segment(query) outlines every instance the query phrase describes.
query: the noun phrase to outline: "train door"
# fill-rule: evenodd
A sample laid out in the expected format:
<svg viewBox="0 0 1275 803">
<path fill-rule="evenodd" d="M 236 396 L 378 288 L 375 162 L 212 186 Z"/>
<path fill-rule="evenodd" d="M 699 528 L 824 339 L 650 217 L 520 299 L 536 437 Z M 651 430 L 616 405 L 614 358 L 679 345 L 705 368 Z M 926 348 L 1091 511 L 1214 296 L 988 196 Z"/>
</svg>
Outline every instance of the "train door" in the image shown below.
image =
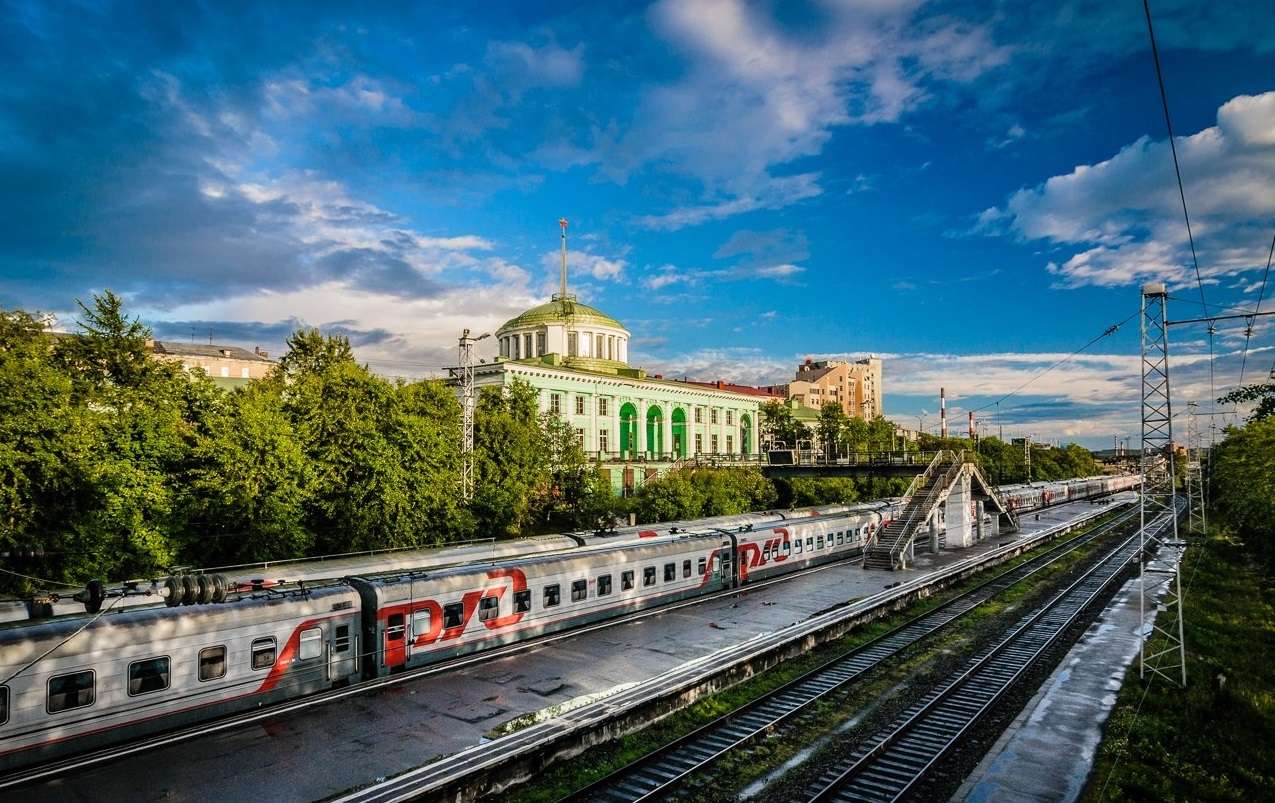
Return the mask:
<svg viewBox="0 0 1275 803">
<path fill-rule="evenodd" d="M 404 665 L 406 661 L 406 628 L 405 613 L 391 613 L 387 618 L 384 633 L 384 662 L 386 667 L 393 668 Z"/>
<path fill-rule="evenodd" d="M 719 550 L 720 562 L 722 588 L 732 588 L 738 585 L 736 562 L 735 539 L 732 535 L 723 539 Z"/>
<path fill-rule="evenodd" d="M 329 679 L 335 681 L 343 680 L 357 673 L 359 668 L 358 664 L 357 647 L 358 636 L 352 632 L 352 626 L 348 624 L 340 624 L 335 626 L 330 647 L 329 660 Z"/>
</svg>

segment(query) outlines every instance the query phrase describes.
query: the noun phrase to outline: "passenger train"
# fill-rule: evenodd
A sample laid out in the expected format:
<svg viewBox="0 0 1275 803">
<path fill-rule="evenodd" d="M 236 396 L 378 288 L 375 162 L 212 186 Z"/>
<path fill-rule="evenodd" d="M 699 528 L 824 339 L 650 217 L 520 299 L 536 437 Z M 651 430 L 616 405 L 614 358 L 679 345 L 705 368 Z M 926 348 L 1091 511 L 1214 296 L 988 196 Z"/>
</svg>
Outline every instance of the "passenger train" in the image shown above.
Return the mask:
<svg viewBox="0 0 1275 803">
<path fill-rule="evenodd" d="M 113 610 L 115 596 L 101 610 L 0 626 L 0 772 L 14 769 L 462 655 L 723 590 L 861 554 L 874 533 L 898 513 L 898 501 L 888 501 L 623 528 L 610 533 L 582 533 L 521 539 L 478 563 L 469 547 L 443 548 L 410 567 L 399 554 L 338 580 L 269 585 L 203 577 L 169 582 L 166 603 Z M 1105 495 L 1136 486 L 1137 477 L 1101 477 L 1003 488 L 1006 502 L 1019 513 L 1066 501 Z"/>
</svg>

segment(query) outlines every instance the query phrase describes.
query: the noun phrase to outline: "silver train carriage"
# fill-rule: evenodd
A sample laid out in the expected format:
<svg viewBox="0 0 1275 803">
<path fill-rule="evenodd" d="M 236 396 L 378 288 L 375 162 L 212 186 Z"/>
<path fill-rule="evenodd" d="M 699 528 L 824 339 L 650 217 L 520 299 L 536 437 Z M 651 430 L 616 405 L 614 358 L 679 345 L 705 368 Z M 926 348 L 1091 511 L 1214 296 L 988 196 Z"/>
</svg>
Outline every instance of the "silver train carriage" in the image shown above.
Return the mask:
<svg viewBox="0 0 1275 803">
<path fill-rule="evenodd" d="M 370 678 L 727 589 L 861 554 L 873 534 L 897 514 L 898 502 L 883 502 L 716 519 L 620 531 L 613 535 L 571 535 L 571 547 L 558 535 L 540 544 L 524 543 L 493 559 L 473 564 L 473 550 L 459 549 L 453 564 L 433 554 L 425 566 L 357 573 L 334 584 L 259 591 L 222 603 L 176 607 L 156 605 L 0 625 L 0 771 L 10 770 Z M 1075 488 L 1073 493 L 1112 492 L 1108 483 Z M 1017 502 L 1044 498 L 1025 486 Z"/>
</svg>

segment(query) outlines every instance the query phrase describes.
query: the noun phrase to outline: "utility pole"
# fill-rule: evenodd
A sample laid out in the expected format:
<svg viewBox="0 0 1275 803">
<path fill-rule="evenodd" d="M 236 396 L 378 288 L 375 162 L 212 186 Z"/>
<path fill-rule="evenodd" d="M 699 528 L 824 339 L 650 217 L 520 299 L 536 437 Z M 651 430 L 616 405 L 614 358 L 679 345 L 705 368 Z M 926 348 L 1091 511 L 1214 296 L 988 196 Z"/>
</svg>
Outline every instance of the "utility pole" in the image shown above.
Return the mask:
<svg viewBox="0 0 1275 803">
<path fill-rule="evenodd" d="M 1196 426 L 1196 418 L 1197 402 L 1187 402 L 1188 411 L 1187 422 L 1188 431 L 1187 438 L 1187 466 L 1186 479 L 1188 502 L 1188 533 L 1200 535 L 1206 533 L 1206 518 L 1204 496 L 1204 486 L 1202 478 L 1200 436 Z"/>
<path fill-rule="evenodd" d="M 475 338 L 470 336 L 470 330 L 466 328 L 459 339 L 459 357 L 462 410 L 462 459 L 461 488 L 462 498 L 468 502 L 473 496 L 473 470 L 475 390 L 474 381 L 474 347 L 476 342 L 490 336 L 485 333 Z"/>
<path fill-rule="evenodd" d="M 1142 481 L 1140 501 L 1139 599 L 1143 638 L 1140 650 L 1140 675 L 1145 679 L 1148 671 L 1184 688 L 1187 682 L 1183 632 L 1183 617 L 1180 575 L 1180 553 L 1153 569 L 1147 556 L 1148 540 L 1153 541 L 1159 556 L 1163 550 L 1184 548 L 1178 532 L 1168 355 L 1166 303 L 1167 290 L 1162 282 L 1144 284 L 1141 293 L 1141 452 Z M 1160 604 L 1148 610 L 1146 596 L 1148 574 L 1169 574 L 1168 583 Z M 1146 527 L 1164 515 L 1172 522 L 1149 540 Z"/>
</svg>

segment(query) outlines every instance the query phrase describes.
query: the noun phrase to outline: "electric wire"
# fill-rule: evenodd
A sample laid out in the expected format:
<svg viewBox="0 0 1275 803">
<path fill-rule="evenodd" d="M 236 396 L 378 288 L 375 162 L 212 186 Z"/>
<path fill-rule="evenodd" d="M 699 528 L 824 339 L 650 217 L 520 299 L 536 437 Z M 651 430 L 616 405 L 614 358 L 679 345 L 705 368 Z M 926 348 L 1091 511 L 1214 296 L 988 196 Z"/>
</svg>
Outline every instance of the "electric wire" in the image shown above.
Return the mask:
<svg viewBox="0 0 1275 803">
<path fill-rule="evenodd" d="M 1140 311 L 1135 312 L 1119 322 L 1111 326 L 1065 357 L 1033 375 L 1009 392 L 994 401 L 973 409 L 976 413 L 994 406 L 998 409 L 1001 402 L 1016 395 L 1022 390 L 1061 365 L 1073 359 L 1099 341 L 1115 333 L 1125 324 L 1139 315 Z"/>
<path fill-rule="evenodd" d="M 107 613 L 115 605 L 124 597 L 116 597 L 107 605 L 73 632 L 61 641 L 17 670 L 0 682 L 0 686 L 5 686 L 24 672 L 44 659 L 73 639 Z"/>
<path fill-rule="evenodd" d="M 1143 0 L 1144 11 L 1162 106 L 1181 204 L 1189 242 L 1193 266 L 1202 305 L 1207 317 L 1209 309 L 1205 296 L 1185 195 L 1183 180 L 1173 132 L 1163 73 L 1153 26 L 1149 0 Z M 1216 410 L 1215 368 L 1214 355 L 1214 338 L 1215 328 L 1211 323 L 1208 328 L 1209 338 L 1210 406 L 1211 412 Z M 1210 446 L 1215 440 L 1216 425 L 1210 420 Z"/>
<path fill-rule="evenodd" d="M 1275 257 L 1275 234 L 1273 234 L 1270 248 L 1268 252 L 1268 258 L 1263 276 L 1258 298 L 1253 313 L 1260 313 L 1266 286 L 1272 262 L 1272 257 Z M 1241 364 L 1238 386 L 1242 388 L 1244 379 L 1246 365 L 1254 319 L 1249 319 L 1246 329 L 1244 352 Z"/>
</svg>

